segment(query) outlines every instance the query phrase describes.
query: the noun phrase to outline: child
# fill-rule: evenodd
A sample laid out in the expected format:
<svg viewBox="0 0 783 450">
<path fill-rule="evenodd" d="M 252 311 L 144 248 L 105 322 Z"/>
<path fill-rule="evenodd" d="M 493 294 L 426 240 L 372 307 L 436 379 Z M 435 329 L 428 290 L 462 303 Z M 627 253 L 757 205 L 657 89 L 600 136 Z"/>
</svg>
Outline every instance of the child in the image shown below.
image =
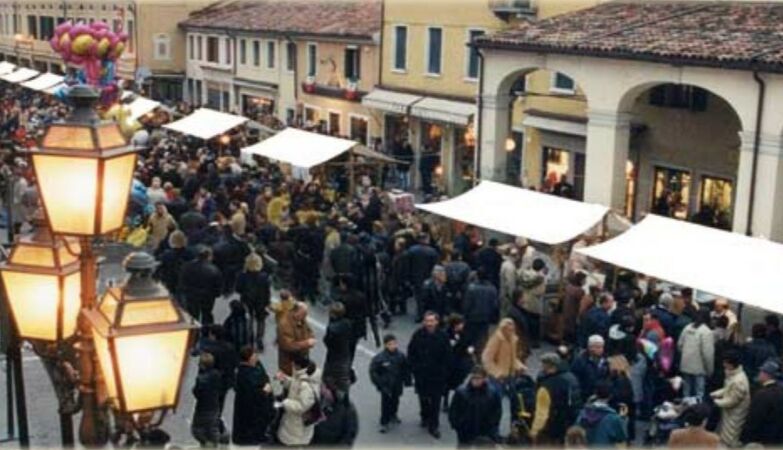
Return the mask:
<svg viewBox="0 0 783 450">
<path fill-rule="evenodd" d="M 406 356 L 398 348 L 398 343 L 394 335 L 388 334 L 383 339 L 385 349 L 373 358 L 370 367 L 370 377 L 372 382 L 381 394 L 381 408 L 380 433 L 387 433 L 390 423 L 397 424 L 401 423 L 397 414 L 399 403 L 399 399 L 403 391 L 403 386 L 411 386 L 411 378 Z"/>
</svg>

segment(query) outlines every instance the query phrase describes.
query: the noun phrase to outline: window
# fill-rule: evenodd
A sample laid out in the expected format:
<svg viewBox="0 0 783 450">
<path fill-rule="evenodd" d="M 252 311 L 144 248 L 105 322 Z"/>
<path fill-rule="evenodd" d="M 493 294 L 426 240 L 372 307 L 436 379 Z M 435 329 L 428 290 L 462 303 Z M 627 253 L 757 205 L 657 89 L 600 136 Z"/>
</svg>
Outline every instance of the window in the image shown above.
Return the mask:
<svg viewBox="0 0 783 450">
<path fill-rule="evenodd" d="M 247 64 L 246 63 L 246 41 L 245 39 L 241 39 L 239 43 L 239 63 L 243 65 Z"/>
<path fill-rule="evenodd" d="M 127 42 L 126 47 L 128 53 L 134 53 L 135 46 L 134 33 L 134 24 L 133 20 L 128 20 L 126 30 L 125 30 L 128 35 L 128 38 Z"/>
<path fill-rule="evenodd" d="M 296 60 L 296 48 L 297 50 L 296 44 L 292 42 L 288 42 L 286 45 L 286 69 L 292 72 L 295 70 Z"/>
<path fill-rule="evenodd" d="M 575 84 L 572 78 L 568 77 L 568 76 L 558 72 L 553 75 L 550 91 L 564 93 L 573 94 L 575 90 Z"/>
<path fill-rule="evenodd" d="M 202 47 L 203 40 L 202 36 L 198 36 L 197 39 L 197 46 L 198 60 L 203 60 L 203 56 Z"/>
<path fill-rule="evenodd" d="M 253 65 L 257 67 L 261 66 L 260 65 L 260 43 L 258 40 L 254 40 L 253 43 Z"/>
<path fill-rule="evenodd" d="M 442 62 L 441 60 L 442 52 L 442 36 L 443 30 L 440 28 L 428 28 L 427 66 L 427 74 L 432 75 L 440 75 Z"/>
<path fill-rule="evenodd" d="M 340 117 L 341 119 L 340 113 L 336 112 L 332 112 L 330 111 L 328 115 L 328 134 L 332 136 L 340 136 Z"/>
<path fill-rule="evenodd" d="M 698 87 L 688 85 L 668 84 L 664 84 L 655 87 L 650 90 L 649 99 L 649 103 L 654 106 L 684 109 L 696 112 L 707 110 L 708 98 L 708 92 Z"/>
<path fill-rule="evenodd" d="M 407 26 L 394 26 L 394 53 L 393 70 L 405 71 L 407 67 L 407 34 L 408 30 Z"/>
<path fill-rule="evenodd" d="M 47 41 L 51 39 L 54 35 L 55 22 L 53 17 L 41 16 L 40 19 L 40 39 Z"/>
<path fill-rule="evenodd" d="M 211 63 L 219 63 L 219 41 L 218 37 L 207 37 L 206 50 L 206 60 Z"/>
<path fill-rule="evenodd" d="M 274 69 L 276 64 L 275 63 L 276 59 L 275 54 L 276 49 L 276 45 L 275 41 L 268 41 L 267 44 L 266 54 L 267 58 L 267 68 Z"/>
<path fill-rule="evenodd" d="M 473 80 L 478 79 L 480 67 L 479 66 L 479 54 L 477 49 L 472 47 L 468 47 L 467 52 L 467 69 L 466 78 Z M 468 43 L 472 43 L 477 38 L 485 34 L 485 31 L 481 30 L 469 30 L 468 35 Z"/>
<path fill-rule="evenodd" d="M 168 34 L 162 33 L 155 36 L 154 41 L 154 59 L 159 60 L 170 60 L 170 38 Z"/>
<path fill-rule="evenodd" d="M 226 38 L 225 41 L 225 55 L 224 59 L 226 65 L 230 65 L 232 61 L 232 47 L 231 42 L 232 42 L 230 38 Z"/>
<path fill-rule="evenodd" d="M 29 15 L 27 18 L 28 24 L 28 34 L 36 39 L 38 39 L 37 17 L 33 15 Z"/>
<path fill-rule="evenodd" d="M 317 44 L 312 43 L 307 45 L 308 64 L 307 65 L 307 76 L 315 77 L 317 73 Z"/>
<path fill-rule="evenodd" d="M 361 70 L 360 67 L 360 48 L 355 46 L 350 46 L 345 49 L 345 79 L 351 81 L 356 81 L 360 79 Z"/>
<path fill-rule="evenodd" d="M 296 111 L 292 108 L 286 108 L 286 124 L 291 125 L 293 125 L 294 122 L 296 117 Z"/>
<path fill-rule="evenodd" d="M 368 145 L 368 121 L 366 118 L 355 116 L 350 117 L 350 139 L 358 142 L 364 145 Z"/>
<path fill-rule="evenodd" d="M 194 36 L 190 35 L 188 40 L 189 50 L 189 56 L 190 60 L 194 60 L 195 58 L 195 49 L 194 40 L 195 42 Z"/>
</svg>

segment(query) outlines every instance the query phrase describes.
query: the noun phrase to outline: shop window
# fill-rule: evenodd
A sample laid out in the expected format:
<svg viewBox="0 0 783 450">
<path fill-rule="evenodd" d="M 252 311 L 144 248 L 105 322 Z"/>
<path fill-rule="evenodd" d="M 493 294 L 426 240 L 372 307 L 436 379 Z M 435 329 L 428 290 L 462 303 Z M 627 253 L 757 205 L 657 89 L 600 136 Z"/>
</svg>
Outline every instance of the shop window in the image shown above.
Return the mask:
<svg viewBox="0 0 783 450">
<path fill-rule="evenodd" d="M 478 50 L 470 45 L 467 49 L 467 69 L 466 78 L 473 80 L 478 79 L 480 70 L 479 63 L 480 63 Z M 485 30 L 469 30 L 468 40 L 468 44 L 473 43 L 475 39 L 485 34 Z"/>
<path fill-rule="evenodd" d="M 649 92 L 649 104 L 654 106 L 683 109 L 687 109 L 696 112 L 706 111 L 707 107 L 709 94 L 706 90 L 695 86 L 675 84 L 663 84 L 652 88 Z"/>
<path fill-rule="evenodd" d="M 305 122 L 310 125 L 312 125 L 317 124 L 320 118 L 319 115 L 318 110 L 315 108 L 309 107 L 305 107 Z"/>
<path fill-rule="evenodd" d="M 701 182 L 700 203 L 700 208 L 693 218 L 694 222 L 704 225 L 723 229 L 730 230 L 732 217 L 734 186 L 732 180 L 711 176 L 703 176 Z"/>
<path fill-rule="evenodd" d="M 651 212 L 658 215 L 684 220 L 688 218 L 690 193 L 691 173 L 687 171 L 657 166 L 654 172 L 654 180 L 653 201 Z"/>
<path fill-rule="evenodd" d="M 442 40 L 443 30 L 440 28 L 429 28 L 428 31 L 427 54 L 427 75 L 441 75 L 442 57 Z"/>
<path fill-rule="evenodd" d="M 521 173 L 522 167 L 522 160 L 524 140 L 524 133 L 515 131 L 512 134 L 512 139 L 514 143 L 514 148 L 506 151 L 506 182 L 512 185 L 520 186 L 522 181 Z"/>
<path fill-rule="evenodd" d="M 393 66 L 394 70 L 403 71 L 407 69 L 407 38 L 408 30 L 407 26 L 398 25 L 394 27 L 394 57 Z"/>
<path fill-rule="evenodd" d="M 217 37 L 211 36 L 207 37 L 206 48 L 206 58 L 207 62 L 214 63 L 219 63 L 219 38 Z"/>
<path fill-rule="evenodd" d="M 360 48 L 356 46 L 350 46 L 345 49 L 345 58 L 344 56 L 345 64 L 345 76 L 346 80 L 355 82 L 360 79 Z"/>
<path fill-rule="evenodd" d="M 429 152 L 435 152 L 440 153 L 442 147 L 443 127 L 434 123 L 424 121 L 421 124 L 421 141 L 422 151 Z"/>
<path fill-rule="evenodd" d="M 470 188 L 473 179 L 475 175 L 474 170 L 475 146 L 476 140 L 475 133 L 472 126 L 466 127 L 459 126 L 454 128 L 455 156 L 457 175 L 454 187 L 458 193 L 464 192 Z"/>
<path fill-rule="evenodd" d="M 368 119 L 361 117 L 351 117 L 350 122 L 350 139 L 358 142 L 364 145 L 368 145 Z"/>
<path fill-rule="evenodd" d="M 335 112 L 330 112 L 328 118 L 329 116 L 328 125 L 328 134 L 332 136 L 340 136 L 341 132 L 340 127 L 340 121 L 341 117 L 339 113 Z"/>
<path fill-rule="evenodd" d="M 567 150 L 549 147 L 544 147 L 543 153 L 542 184 L 542 190 L 563 197 L 582 201 L 584 193 L 585 171 L 586 158 L 584 153 L 572 152 Z"/>
<path fill-rule="evenodd" d="M 552 75 L 552 82 L 551 86 L 550 91 L 555 92 L 561 93 L 572 94 L 575 92 L 575 83 L 573 79 L 561 73 L 557 72 Z"/>
</svg>

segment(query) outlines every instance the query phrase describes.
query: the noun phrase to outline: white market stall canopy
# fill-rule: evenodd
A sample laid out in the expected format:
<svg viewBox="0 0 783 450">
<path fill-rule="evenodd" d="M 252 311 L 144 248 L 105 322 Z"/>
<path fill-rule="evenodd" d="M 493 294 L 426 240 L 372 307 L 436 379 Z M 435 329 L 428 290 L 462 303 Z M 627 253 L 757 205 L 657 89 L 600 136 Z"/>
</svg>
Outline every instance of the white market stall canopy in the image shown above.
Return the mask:
<svg viewBox="0 0 783 450">
<path fill-rule="evenodd" d="M 39 91 L 44 91 L 57 85 L 63 83 L 64 77 L 56 74 L 50 73 L 45 73 L 33 79 L 21 83 L 21 86 L 34 90 Z"/>
<path fill-rule="evenodd" d="M 16 67 L 16 65 L 12 63 L 6 61 L 2 61 L 1 63 L 0 61 L 0 75 L 4 75 L 9 73 L 13 71 Z"/>
<path fill-rule="evenodd" d="M 573 239 L 598 224 L 608 212 L 609 208 L 599 205 L 585 203 L 490 181 L 482 181 L 479 185 L 459 196 L 442 202 L 426 204 L 417 204 L 416 208 L 483 228 L 548 244 L 559 244 Z"/>
<path fill-rule="evenodd" d="M 30 79 L 38 75 L 41 72 L 27 68 L 20 68 L 15 71 L 2 76 L 0 76 L 0 79 L 12 83 L 19 83 Z"/>
<path fill-rule="evenodd" d="M 586 256 L 680 285 L 689 287 L 774 312 L 783 313 L 783 305 L 781 301 L 780 282 L 783 278 L 783 245 L 760 238 L 755 238 L 649 214 L 644 220 L 617 237 L 598 245 L 576 250 Z"/>
<path fill-rule="evenodd" d="M 153 111 L 161 105 L 161 103 L 150 99 L 145 97 L 138 97 L 127 105 L 129 106 L 131 112 L 129 117 L 133 120 L 137 119 L 143 116 L 148 113 Z"/>
<path fill-rule="evenodd" d="M 43 92 L 44 92 L 48 94 L 54 94 L 61 88 L 66 86 L 66 84 L 64 83 L 60 83 L 58 84 L 43 90 Z"/>
<path fill-rule="evenodd" d="M 289 127 L 269 138 L 241 150 L 242 154 L 250 154 L 262 156 L 270 159 L 290 164 L 296 167 L 307 169 L 319 165 L 336 157 L 356 146 L 358 142 L 333 137 Z"/>
<path fill-rule="evenodd" d="M 169 124 L 163 125 L 163 127 L 171 130 L 190 135 L 207 140 L 219 135 L 248 121 L 247 117 L 238 116 L 205 108 L 202 108 L 197 110 L 190 115 Z"/>
</svg>

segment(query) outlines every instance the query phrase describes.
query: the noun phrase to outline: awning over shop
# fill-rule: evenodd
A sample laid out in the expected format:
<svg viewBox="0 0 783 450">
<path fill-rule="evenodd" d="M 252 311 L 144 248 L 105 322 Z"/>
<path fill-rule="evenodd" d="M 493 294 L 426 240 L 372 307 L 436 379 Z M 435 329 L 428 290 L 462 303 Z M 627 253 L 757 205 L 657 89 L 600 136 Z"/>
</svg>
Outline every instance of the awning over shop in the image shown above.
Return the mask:
<svg viewBox="0 0 783 450">
<path fill-rule="evenodd" d="M 423 97 L 415 95 L 397 92 L 381 89 L 374 89 L 362 98 L 362 105 L 371 108 L 403 115 L 408 113 L 408 108 L 415 103 L 423 99 Z"/>
<path fill-rule="evenodd" d="M 368 147 L 361 145 L 356 145 L 352 150 L 353 154 L 357 156 L 375 160 L 376 161 L 393 164 L 410 164 L 409 162 L 405 162 L 394 158 L 381 152 L 376 151 Z"/>
<path fill-rule="evenodd" d="M 358 144 L 355 141 L 337 138 L 289 127 L 271 137 L 251 146 L 241 149 L 242 154 L 249 154 L 262 156 L 274 160 L 290 164 L 300 168 L 308 169 L 328 161 L 346 152 Z"/>
<path fill-rule="evenodd" d="M 547 244 L 559 244 L 575 238 L 598 224 L 610 209 L 604 206 L 580 202 L 538 192 L 489 181 L 483 181 L 478 186 L 459 196 L 442 202 L 426 204 L 417 204 L 416 208 L 455 220 L 514 236 L 520 236 L 535 241 Z"/>
<path fill-rule="evenodd" d="M 13 72 L 0 76 L 0 80 L 1 79 L 7 82 L 14 83 L 19 83 L 30 79 L 38 75 L 41 73 L 33 69 L 25 68 L 20 68 Z"/>
<path fill-rule="evenodd" d="M 424 119 L 446 122 L 464 126 L 469 124 L 472 116 L 476 111 L 476 104 L 428 97 L 425 98 L 411 106 L 411 115 Z"/>
<path fill-rule="evenodd" d="M 565 134 L 585 137 L 587 134 L 587 123 L 569 120 L 564 118 L 539 116 L 533 113 L 527 113 L 521 124 L 524 126 Z"/>
<path fill-rule="evenodd" d="M 0 61 L 0 75 L 4 75 L 9 73 L 13 71 L 16 67 L 16 65 L 12 63 L 6 61 L 2 61 L 1 63 Z"/>
<path fill-rule="evenodd" d="M 220 112 L 205 108 L 202 108 L 197 110 L 190 115 L 169 124 L 163 125 L 164 128 L 190 135 L 203 139 L 210 139 L 244 123 L 249 119 L 245 117 Z"/>
<path fill-rule="evenodd" d="M 34 90 L 39 91 L 45 91 L 50 88 L 63 82 L 64 77 L 56 74 L 50 73 L 44 73 L 37 77 L 28 81 L 22 82 L 21 86 Z"/>
<path fill-rule="evenodd" d="M 58 90 L 66 85 L 65 83 L 59 83 L 55 85 L 45 89 L 42 91 L 44 92 L 51 95 L 55 94 L 57 90 Z"/>
<path fill-rule="evenodd" d="M 706 292 L 774 312 L 783 313 L 780 291 L 780 281 L 783 277 L 783 245 L 760 238 L 755 238 L 681 221 L 648 214 L 645 219 L 621 235 L 598 245 L 576 250 L 584 255 L 660 279 Z"/>
<path fill-rule="evenodd" d="M 131 111 L 130 118 L 133 120 L 137 119 L 148 113 L 153 111 L 161 105 L 160 102 L 155 101 L 145 97 L 136 97 L 132 102 L 127 104 Z"/>
</svg>

